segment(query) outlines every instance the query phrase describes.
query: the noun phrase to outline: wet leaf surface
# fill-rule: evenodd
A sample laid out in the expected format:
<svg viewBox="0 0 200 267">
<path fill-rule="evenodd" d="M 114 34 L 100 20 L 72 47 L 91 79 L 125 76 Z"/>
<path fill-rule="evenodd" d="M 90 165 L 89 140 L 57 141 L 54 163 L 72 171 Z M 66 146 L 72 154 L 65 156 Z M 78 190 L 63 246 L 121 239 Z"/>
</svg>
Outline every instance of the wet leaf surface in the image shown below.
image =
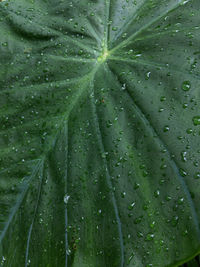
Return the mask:
<svg viewBox="0 0 200 267">
<path fill-rule="evenodd" d="M 0 199 L 0 266 L 63 267 L 123 267 L 151 267 L 179 266 L 200 253 L 200 208 L 200 66 L 200 29 L 200 0 L 134 0 L 74 0 L 70 1 L 56 0 L 5 0 L 0 5 Z"/>
</svg>

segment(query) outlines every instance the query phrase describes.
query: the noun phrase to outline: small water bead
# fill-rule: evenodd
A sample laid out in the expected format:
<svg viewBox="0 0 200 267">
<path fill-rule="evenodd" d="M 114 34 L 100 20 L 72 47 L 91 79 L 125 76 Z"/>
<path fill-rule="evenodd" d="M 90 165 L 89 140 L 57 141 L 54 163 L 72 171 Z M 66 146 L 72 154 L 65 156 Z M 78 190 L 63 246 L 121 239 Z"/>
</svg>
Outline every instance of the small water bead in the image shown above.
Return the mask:
<svg viewBox="0 0 200 267">
<path fill-rule="evenodd" d="M 184 198 L 179 198 L 178 200 L 178 204 L 181 205 L 184 203 Z"/>
<path fill-rule="evenodd" d="M 142 220 L 143 216 L 141 216 L 139 217 L 134 220 L 134 224 L 138 224 L 142 222 Z"/>
<path fill-rule="evenodd" d="M 198 167 L 199 165 L 197 161 L 194 161 L 193 164 L 195 167 Z"/>
<path fill-rule="evenodd" d="M 193 132 L 194 131 L 190 128 L 189 127 L 186 131 L 187 134 L 192 134 Z"/>
<path fill-rule="evenodd" d="M 101 155 L 102 159 L 104 159 L 108 156 L 108 152 L 103 152 Z"/>
<path fill-rule="evenodd" d="M 171 196 L 166 196 L 166 201 L 169 201 L 173 198 Z"/>
<path fill-rule="evenodd" d="M 159 197 L 160 193 L 159 189 L 158 191 L 157 189 L 154 193 L 154 195 L 156 198 Z"/>
<path fill-rule="evenodd" d="M 138 232 L 137 235 L 139 237 L 143 237 L 143 233 L 142 232 Z"/>
<path fill-rule="evenodd" d="M 146 73 L 146 78 L 144 79 L 148 80 L 150 78 L 151 72 L 150 71 Z"/>
<path fill-rule="evenodd" d="M 143 170 L 142 175 L 144 176 L 142 177 L 147 177 L 149 173 L 148 172 L 147 170 Z"/>
<path fill-rule="evenodd" d="M 196 172 L 194 175 L 195 180 L 196 179 L 200 179 L 200 172 Z"/>
<path fill-rule="evenodd" d="M 125 198 L 126 194 L 126 192 L 122 192 L 121 195 L 122 198 Z"/>
<path fill-rule="evenodd" d="M 150 241 L 154 239 L 154 234 L 152 233 L 148 233 L 146 237 L 146 240 L 149 241 Z"/>
<path fill-rule="evenodd" d="M 188 106 L 188 104 L 186 103 L 185 104 L 184 102 L 183 107 L 185 110 Z"/>
<path fill-rule="evenodd" d="M 160 167 L 160 169 L 166 169 L 167 168 L 167 164 L 163 163 Z"/>
<path fill-rule="evenodd" d="M 182 151 L 184 152 L 181 152 L 181 158 L 183 162 L 186 162 L 187 161 L 186 154 L 187 156 L 187 152 L 186 151 Z"/>
<path fill-rule="evenodd" d="M 128 207 L 129 210 L 132 210 L 134 208 L 135 204 L 135 202 L 132 202 Z"/>
<path fill-rule="evenodd" d="M 177 226 L 179 218 L 178 216 L 174 216 L 171 221 L 172 226 L 175 227 Z"/>
<path fill-rule="evenodd" d="M 126 84 L 125 83 L 121 85 L 123 86 L 120 88 L 124 91 L 126 88 Z"/>
<path fill-rule="evenodd" d="M 159 184 L 162 185 L 165 183 L 165 179 L 160 179 Z"/>
<path fill-rule="evenodd" d="M 182 84 L 182 90 L 185 91 L 189 91 L 191 89 L 191 85 L 190 81 L 184 81 Z"/>
<path fill-rule="evenodd" d="M 187 176 L 187 172 L 183 169 L 179 169 L 179 172 L 182 177 L 183 177 Z"/>
<path fill-rule="evenodd" d="M 6 259 L 3 255 L 2 258 L 1 264 L 3 265 L 6 260 Z"/>
<path fill-rule="evenodd" d="M 169 126 L 165 126 L 163 129 L 163 132 L 168 132 L 170 130 Z"/>
<path fill-rule="evenodd" d="M 135 50 L 131 49 L 126 53 L 129 55 L 133 54 L 134 51 Z"/>
<path fill-rule="evenodd" d="M 193 120 L 193 123 L 195 126 L 200 125 L 200 116 L 194 116 L 192 120 Z"/>
<path fill-rule="evenodd" d="M 133 252 L 129 258 L 128 259 L 129 264 L 130 263 L 134 256 L 134 254 Z"/>
<path fill-rule="evenodd" d="M 69 200 L 70 196 L 66 194 L 64 197 L 64 203 L 67 204 Z"/>
<path fill-rule="evenodd" d="M 112 28 L 113 31 L 117 31 L 118 29 L 118 27 L 112 27 Z"/>
<path fill-rule="evenodd" d="M 145 210 L 145 211 L 149 209 L 149 204 L 151 203 L 147 203 L 143 205 L 143 210 Z"/>
<path fill-rule="evenodd" d="M 188 230 L 186 230 L 188 229 L 184 230 L 182 234 L 183 236 L 187 236 L 188 234 Z"/>
<path fill-rule="evenodd" d="M 8 44 L 7 42 L 3 42 L 5 43 L 1 43 L 3 44 L 1 45 L 5 47 L 9 45 Z"/>
<path fill-rule="evenodd" d="M 153 221 L 150 225 L 151 228 L 154 228 L 155 226 L 155 221 Z"/>
<path fill-rule="evenodd" d="M 166 101 L 166 97 L 165 96 L 161 96 L 160 99 L 161 103 L 162 102 Z"/>
<path fill-rule="evenodd" d="M 70 248 L 66 249 L 66 254 L 69 256 L 71 254 L 71 250 L 69 249 Z"/>
<path fill-rule="evenodd" d="M 134 186 L 134 188 L 135 190 L 139 188 L 140 186 L 140 184 L 139 183 L 135 183 Z"/>
</svg>

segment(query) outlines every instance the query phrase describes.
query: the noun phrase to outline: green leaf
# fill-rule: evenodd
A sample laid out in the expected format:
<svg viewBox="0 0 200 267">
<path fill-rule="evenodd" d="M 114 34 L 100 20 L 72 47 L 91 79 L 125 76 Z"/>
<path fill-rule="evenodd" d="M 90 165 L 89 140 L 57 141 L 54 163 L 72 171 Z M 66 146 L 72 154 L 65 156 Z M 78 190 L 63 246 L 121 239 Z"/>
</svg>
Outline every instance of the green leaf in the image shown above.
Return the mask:
<svg viewBox="0 0 200 267">
<path fill-rule="evenodd" d="M 0 205 L 0 265 L 16 267 L 28 266 L 37 267 L 123 267 L 154 267 L 177 266 L 191 259 L 200 252 L 200 211 L 199 207 L 200 193 L 200 33 L 200 0 L 75 0 L 69 1 L 59 0 L 5 0 L 0 3 Z"/>
</svg>

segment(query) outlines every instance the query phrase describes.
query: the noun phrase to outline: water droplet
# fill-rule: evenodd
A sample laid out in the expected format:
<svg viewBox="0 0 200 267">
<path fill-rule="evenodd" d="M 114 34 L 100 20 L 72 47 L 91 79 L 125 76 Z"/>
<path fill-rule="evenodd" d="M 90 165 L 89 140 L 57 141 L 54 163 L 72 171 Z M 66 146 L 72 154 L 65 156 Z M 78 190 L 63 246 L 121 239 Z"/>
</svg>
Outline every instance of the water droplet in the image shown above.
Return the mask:
<svg viewBox="0 0 200 267">
<path fill-rule="evenodd" d="M 143 233 L 142 232 L 138 232 L 137 235 L 139 237 L 143 237 Z"/>
<path fill-rule="evenodd" d="M 148 80 L 150 78 L 151 72 L 150 71 L 146 73 L 146 78 L 144 79 Z"/>
<path fill-rule="evenodd" d="M 132 202 L 128 207 L 129 210 L 132 210 L 135 205 L 135 202 Z"/>
<path fill-rule="evenodd" d="M 186 103 L 185 104 L 184 102 L 183 107 L 185 110 L 188 106 L 188 104 Z"/>
<path fill-rule="evenodd" d="M 200 125 L 200 116 L 194 116 L 192 120 L 193 120 L 193 123 L 195 126 Z"/>
<path fill-rule="evenodd" d="M 182 236 L 187 236 L 188 234 L 188 230 L 186 230 L 188 229 L 184 230 L 182 234 L 184 235 Z"/>
<path fill-rule="evenodd" d="M 125 198 L 126 194 L 126 192 L 122 192 L 121 195 L 122 198 Z"/>
<path fill-rule="evenodd" d="M 139 183 L 135 183 L 134 185 L 134 189 L 138 189 L 140 186 L 140 184 Z"/>
<path fill-rule="evenodd" d="M 156 198 L 160 195 L 160 191 L 158 190 L 157 189 L 154 193 L 154 195 Z"/>
<path fill-rule="evenodd" d="M 114 31 L 117 31 L 118 27 L 112 27 L 113 32 Z"/>
<path fill-rule="evenodd" d="M 165 126 L 163 129 L 163 132 L 168 132 L 170 130 L 169 126 Z"/>
<path fill-rule="evenodd" d="M 154 228 L 155 226 L 155 221 L 153 221 L 150 225 L 151 228 Z"/>
<path fill-rule="evenodd" d="M 179 198 L 178 200 L 178 204 L 181 205 L 184 203 L 184 198 Z"/>
<path fill-rule="evenodd" d="M 183 177 L 187 176 L 187 173 L 184 169 L 180 169 L 179 171 L 181 176 Z"/>
<path fill-rule="evenodd" d="M 186 162 L 187 161 L 186 154 L 187 156 L 187 152 L 186 151 L 182 151 L 184 152 L 181 152 L 181 158 L 183 162 Z"/>
<path fill-rule="evenodd" d="M 3 265 L 6 260 L 6 259 L 3 255 L 2 258 L 1 264 Z"/>
<path fill-rule="evenodd" d="M 196 179 L 200 179 L 200 172 L 198 172 L 194 174 L 194 178 Z"/>
<path fill-rule="evenodd" d="M 71 254 L 71 250 L 69 249 L 70 248 L 66 249 L 66 254 L 69 256 Z"/>
<path fill-rule="evenodd" d="M 108 152 L 103 152 L 101 155 L 101 156 L 104 160 L 108 154 Z"/>
<path fill-rule="evenodd" d="M 189 128 L 186 130 L 187 134 L 192 134 L 193 132 L 194 131 L 190 128 Z"/>
<path fill-rule="evenodd" d="M 174 216 L 171 221 L 173 227 L 177 227 L 176 226 L 178 223 L 179 217 L 178 216 Z"/>
<path fill-rule="evenodd" d="M 165 96 L 161 96 L 160 99 L 161 103 L 162 102 L 166 101 L 166 97 Z"/>
<path fill-rule="evenodd" d="M 191 85 L 190 81 L 184 81 L 182 84 L 182 90 L 187 91 L 189 91 L 191 87 Z"/>
<path fill-rule="evenodd" d="M 142 216 L 139 217 L 134 220 L 134 224 L 138 224 L 141 223 L 142 219 Z"/>
<path fill-rule="evenodd" d="M 67 204 L 69 200 L 70 196 L 66 194 L 64 197 L 64 203 Z"/>
<path fill-rule="evenodd" d="M 148 233 L 146 237 L 146 240 L 149 241 L 150 241 L 154 239 L 154 234 L 152 233 Z"/>
<path fill-rule="evenodd" d="M 126 84 L 124 83 L 121 88 L 123 90 L 127 89 L 126 88 Z"/>
<path fill-rule="evenodd" d="M 132 253 L 128 259 L 129 264 L 130 263 L 134 256 L 134 253 Z"/>
</svg>

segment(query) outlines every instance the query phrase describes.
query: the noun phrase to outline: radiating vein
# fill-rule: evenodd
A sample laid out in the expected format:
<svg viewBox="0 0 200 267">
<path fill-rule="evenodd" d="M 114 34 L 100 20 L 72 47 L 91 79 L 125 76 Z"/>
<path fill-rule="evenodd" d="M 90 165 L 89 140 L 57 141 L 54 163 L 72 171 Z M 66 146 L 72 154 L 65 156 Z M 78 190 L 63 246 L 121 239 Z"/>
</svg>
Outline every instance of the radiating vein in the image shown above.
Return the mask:
<svg viewBox="0 0 200 267">
<path fill-rule="evenodd" d="M 37 198 L 34 212 L 31 224 L 29 229 L 27 241 L 26 247 L 25 260 L 25 267 L 29 266 L 28 265 L 29 248 L 30 244 L 31 236 L 33 227 L 37 213 L 39 202 L 41 194 L 41 190 L 43 178 L 43 174 L 44 162 L 42 161 L 41 163 L 40 170 L 39 174 L 40 181 L 39 185 Z"/>
<path fill-rule="evenodd" d="M 64 126 L 64 136 L 66 136 L 67 144 L 66 156 L 67 160 L 67 166 L 65 167 L 64 184 L 65 189 L 64 190 L 66 195 L 67 193 L 67 188 L 68 190 L 67 183 L 68 174 L 69 164 L 68 158 L 69 152 L 69 142 L 68 125 L 68 121 L 66 126 L 66 123 Z M 69 249 L 68 238 L 67 225 L 68 227 L 68 214 L 67 207 L 65 204 L 65 249 L 66 253 L 65 254 L 65 267 L 69 266 L 68 265 L 68 255 L 67 250 Z"/>
<path fill-rule="evenodd" d="M 166 10 L 158 16 L 151 20 L 149 23 L 145 24 L 135 32 L 126 39 L 116 46 L 110 51 L 110 54 L 112 54 L 117 50 L 128 45 L 133 39 L 147 29 L 153 24 L 155 23 L 164 17 L 170 12 L 174 11 L 176 9 L 182 4 L 186 1 L 182 0 L 180 1 L 174 5 L 173 6 L 173 7 L 168 10 Z"/>
<path fill-rule="evenodd" d="M 94 28 L 92 23 L 88 23 L 88 29 L 92 35 L 96 40 L 96 41 L 101 43 L 102 39 L 101 41 L 101 36 L 98 35 Z"/>
<path fill-rule="evenodd" d="M 111 0 L 103 0 L 105 1 L 106 13 L 105 28 L 105 45 L 107 50 L 109 39 L 109 35 L 110 25 L 109 21 L 110 23 L 110 19 L 111 5 Z"/>
<path fill-rule="evenodd" d="M 135 109 L 139 115 L 140 118 L 144 118 L 142 119 L 147 123 L 145 124 L 150 126 L 150 129 L 153 134 L 154 137 L 155 135 L 158 139 L 163 148 L 165 148 L 167 152 L 169 158 L 171 158 L 171 163 L 174 170 L 179 181 L 182 186 L 183 190 L 184 190 L 187 197 L 187 199 L 191 209 L 191 213 L 193 217 L 196 227 L 196 229 L 199 235 L 199 240 L 200 238 L 200 230 L 197 213 L 189 191 L 186 183 L 179 173 L 179 169 L 175 160 L 175 159 L 170 157 L 170 152 L 166 143 L 165 142 L 157 132 L 150 120 L 146 117 L 145 112 L 143 111 L 141 106 L 137 103 L 135 101 L 127 85 L 127 89 L 125 90 L 129 97 L 131 98 Z M 124 82 L 119 81 L 119 76 L 112 70 L 117 76 L 117 80 L 120 84 L 121 87 Z"/>
<path fill-rule="evenodd" d="M 78 62 L 83 62 L 81 63 L 88 62 L 93 62 L 93 64 L 96 60 L 95 58 L 93 59 L 86 58 L 82 57 L 78 57 L 66 56 L 53 55 L 49 55 L 49 57 L 53 59 L 65 61 L 68 61 L 73 62 L 71 61 Z"/>
<path fill-rule="evenodd" d="M 124 243 L 123 238 L 122 227 L 116 200 L 115 195 L 112 190 L 113 186 L 112 185 L 111 178 L 108 165 L 106 159 L 103 159 L 104 163 L 104 164 L 106 167 L 106 179 L 108 186 L 111 190 L 111 196 L 114 209 L 115 215 L 117 221 L 119 237 L 121 254 L 121 267 L 124 267 Z M 105 151 L 101 129 L 99 123 L 98 114 L 97 116 L 96 106 L 94 100 L 94 98 L 92 98 L 91 102 L 94 116 L 95 116 L 94 120 L 95 128 L 97 132 L 98 137 L 99 135 L 98 141 L 101 152 L 101 153 L 105 153 Z M 93 88 L 94 90 L 94 85 Z"/>
<path fill-rule="evenodd" d="M 35 22 L 31 22 L 31 25 L 35 25 L 37 27 L 35 27 L 36 29 L 41 28 L 44 30 L 45 27 L 49 32 L 51 34 L 54 36 L 59 36 L 60 34 L 60 32 L 50 28 L 45 25 L 40 24 L 37 20 L 37 22 L 33 21 Z M 27 21 L 27 18 L 25 17 L 20 13 L 20 15 L 15 12 L 16 11 L 9 9 L 7 9 L 5 10 L 15 15 L 17 17 L 21 17 L 19 18 L 23 17 L 24 20 Z M 9 18 L 13 23 L 15 22 Z M 53 36 L 48 36 L 51 37 Z"/>
<path fill-rule="evenodd" d="M 1 243 L 12 221 L 15 215 L 20 207 L 23 200 L 29 188 L 30 183 L 37 173 L 41 167 L 42 162 L 43 161 L 39 160 L 34 169 L 32 173 L 26 180 L 23 184 L 23 187 L 21 192 L 18 197 L 17 197 L 15 206 L 12 209 L 9 216 L 8 220 L 7 220 L 4 228 L 0 235 L 0 243 Z"/>
<path fill-rule="evenodd" d="M 151 61 L 152 62 L 141 59 L 138 59 L 124 58 L 112 56 L 110 56 L 109 59 L 112 60 L 120 61 L 125 62 L 132 64 L 137 64 L 145 66 L 150 66 L 150 67 L 163 69 L 163 68 L 169 71 L 171 71 L 182 74 L 189 75 L 194 78 L 198 80 L 200 80 L 200 75 L 193 73 L 188 70 L 188 72 L 184 69 L 178 69 L 174 66 L 170 64 L 164 64 Z"/>
<path fill-rule="evenodd" d="M 40 29 L 44 31 L 44 29 L 48 30 L 50 32 L 48 33 L 53 35 L 45 36 L 44 34 L 44 37 L 48 37 L 50 38 L 55 36 L 57 37 L 61 37 L 64 39 L 62 40 L 66 40 L 70 41 L 75 44 L 79 47 L 86 50 L 91 52 L 94 53 L 94 49 L 89 46 L 86 45 L 82 42 L 76 38 L 74 38 L 68 35 L 66 35 L 59 31 L 51 28 L 46 25 L 43 25 L 38 22 L 39 21 L 35 22 L 35 21 L 31 23 L 31 25 L 35 25 L 35 29 Z M 17 17 L 23 17 L 26 23 L 27 18 L 25 17 L 20 13 L 20 15 L 15 12 L 14 11 L 9 9 L 8 12 L 12 13 L 13 14 Z M 10 18 L 9 18 L 14 24 L 15 26 L 15 22 Z M 20 29 L 21 30 L 23 30 L 22 26 Z M 27 33 L 26 31 L 25 29 L 25 33 Z M 40 32 L 37 34 L 41 34 Z M 25 26 L 26 24 L 25 22 Z M 98 47 L 97 48 L 98 50 Z"/>
<path fill-rule="evenodd" d="M 144 7 L 144 4 L 145 0 L 144 1 L 143 3 L 141 0 L 140 1 L 139 5 L 138 3 L 138 8 L 136 9 L 134 14 L 131 14 L 131 15 L 126 22 L 125 26 L 121 28 L 122 29 L 118 32 L 113 40 L 114 41 L 116 41 L 125 31 L 126 33 L 126 30 L 130 25 L 136 18 L 138 15 L 138 11 L 139 13 L 140 9 Z"/>
<path fill-rule="evenodd" d="M 178 28 L 177 28 L 166 30 L 161 31 L 149 34 L 145 34 L 144 36 L 139 37 L 135 39 L 134 39 L 132 43 L 134 43 L 138 41 L 141 41 L 154 38 L 167 35 L 171 36 L 170 35 L 170 34 L 174 36 L 176 34 L 184 32 L 183 33 L 185 34 L 191 31 L 195 31 L 200 29 L 200 27 L 196 26 L 198 27 L 186 28 L 182 28 L 184 27 Z"/>
</svg>

